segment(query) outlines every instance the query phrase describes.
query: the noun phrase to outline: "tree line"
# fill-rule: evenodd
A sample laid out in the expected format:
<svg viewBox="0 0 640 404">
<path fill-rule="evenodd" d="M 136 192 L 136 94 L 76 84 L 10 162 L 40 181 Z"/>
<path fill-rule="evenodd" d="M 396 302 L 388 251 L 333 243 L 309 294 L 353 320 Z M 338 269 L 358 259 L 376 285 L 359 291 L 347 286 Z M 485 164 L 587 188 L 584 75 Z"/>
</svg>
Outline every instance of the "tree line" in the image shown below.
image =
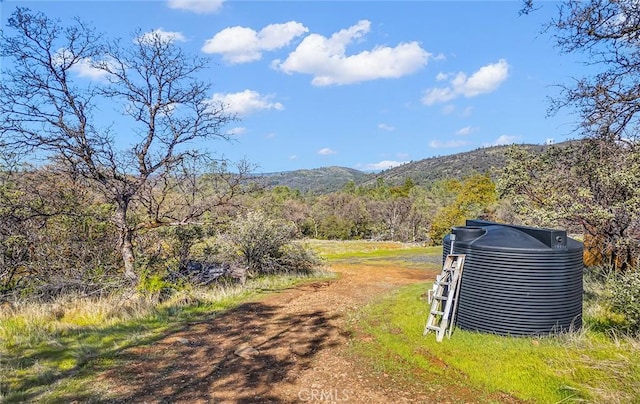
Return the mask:
<svg viewBox="0 0 640 404">
<path fill-rule="evenodd" d="M 410 177 L 400 186 L 389 185 L 380 177 L 374 185 L 357 185 L 352 181 L 347 182 L 340 191 L 318 195 L 302 193 L 286 186 L 278 186 L 257 194 L 249 204 L 259 206 L 271 215 L 294 223 L 300 237 L 345 240 L 359 239 L 386 240 L 439 244 L 452 225 L 463 223 L 465 218 L 480 217 L 494 218 L 494 204 L 497 200 L 495 184 L 488 175 L 477 173 L 461 180 L 453 179 L 438 181 L 426 186 L 416 185 Z"/>
<path fill-rule="evenodd" d="M 640 152 L 629 144 L 613 145 L 595 140 L 584 140 L 533 154 L 517 146 L 508 149 L 509 163 L 495 181 L 487 174 L 476 173 L 465 178 L 440 180 L 426 185 L 417 185 L 409 178 L 400 186 L 389 185 L 380 177 L 375 185 L 357 185 L 350 180 L 340 191 L 324 194 L 303 193 L 285 186 L 266 189 L 241 165 L 232 171 L 228 166 L 211 163 L 208 172 L 185 172 L 168 176 L 148 187 L 130 207 L 128 225 L 133 231 L 131 240 L 136 271 L 174 269 L 193 259 L 210 259 L 225 249 L 224 259 L 234 261 L 233 248 L 223 248 L 222 243 L 248 216 L 256 227 L 268 219 L 270 226 L 283 228 L 289 239 L 313 238 L 341 240 L 389 240 L 438 245 L 453 226 L 464 225 L 465 220 L 472 218 L 545 227 L 560 227 L 585 240 L 587 264 L 605 265 L 624 271 L 635 266 L 640 249 Z M 0 172 L 0 218 L 4 224 L 0 236 L 2 285 L 6 291 L 34 278 L 45 276 L 49 285 L 64 284 L 61 279 L 72 275 L 85 282 L 108 272 L 116 276 L 123 268 L 118 225 L 113 219 L 118 207 L 81 176 L 70 176 L 68 171 L 55 165 L 42 166 L 10 165 L 6 161 Z"/>
</svg>

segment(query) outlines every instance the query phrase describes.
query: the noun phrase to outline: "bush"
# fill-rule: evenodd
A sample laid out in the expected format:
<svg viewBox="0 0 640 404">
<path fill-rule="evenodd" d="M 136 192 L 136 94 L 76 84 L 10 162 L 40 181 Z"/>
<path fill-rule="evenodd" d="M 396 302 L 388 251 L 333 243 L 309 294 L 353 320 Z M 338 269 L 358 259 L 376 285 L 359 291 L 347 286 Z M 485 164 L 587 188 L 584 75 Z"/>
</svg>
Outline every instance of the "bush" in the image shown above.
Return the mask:
<svg viewBox="0 0 640 404">
<path fill-rule="evenodd" d="M 310 249 L 298 243 L 292 242 L 281 247 L 280 251 L 282 254 L 280 261 L 281 265 L 287 270 L 302 273 L 308 273 L 312 271 L 320 265 L 321 265 L 321 261 L 317 254 L 316 254 Z"/>
<path fill-rule="evenodd" d="M 143 295 L 155 297 L 164 300 L 169 297 L 177 291 L 179 287 L 176 283 L 167 281 L 163 276 L 156 274 L 151 274 L 143 271 L 136 289 Z"/>
<path fill-rule="evenodd" d="M 631 334 L 640 335 L 640 271 L 637 270 L 614 276 L 610 284 L 612 292 L 611 303 L 612 309 L 625 316 L 627 331 Z"/>
<path fill-rule="evenodd" d="M 268 274 L 292 271 L 308 271 L 316 265 L 319 261 L 314 253 L 299 245 L 293 244 L 295 229 L 294 224 L 271 218 L 261 211 L 254 211 L 236 219 L 231 225 L 228 232 L 221 237 L 224 260 L 236 263 L 246 267 L 250 275 L 261 274 Z"/>
</svg>

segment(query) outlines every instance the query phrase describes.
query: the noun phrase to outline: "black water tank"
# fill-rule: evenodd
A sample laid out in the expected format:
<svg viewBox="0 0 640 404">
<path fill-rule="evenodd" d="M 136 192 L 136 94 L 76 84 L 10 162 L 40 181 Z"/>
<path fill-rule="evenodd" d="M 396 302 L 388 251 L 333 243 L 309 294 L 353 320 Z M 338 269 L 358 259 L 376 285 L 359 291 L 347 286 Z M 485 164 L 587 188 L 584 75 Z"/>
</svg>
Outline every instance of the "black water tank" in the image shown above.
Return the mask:
<svg viewBox="0 0 640 404">
<path fill-rule="evenodd" d="M 444 238 L 444 255 L 448 254 L 451 247 L 451 233 L 454 238 L 453 253 L 466 255 L 458 304 L 457 325 L 462 329 L 516 336 L 541 335 L 566 331 L 580 328 L 582 324 L 583 264 L 583 244 L 567 237 L 565 231 L 499 224 L 468 219 L 465 227 L 453 227 L 452 232 Z"/>
</svg>

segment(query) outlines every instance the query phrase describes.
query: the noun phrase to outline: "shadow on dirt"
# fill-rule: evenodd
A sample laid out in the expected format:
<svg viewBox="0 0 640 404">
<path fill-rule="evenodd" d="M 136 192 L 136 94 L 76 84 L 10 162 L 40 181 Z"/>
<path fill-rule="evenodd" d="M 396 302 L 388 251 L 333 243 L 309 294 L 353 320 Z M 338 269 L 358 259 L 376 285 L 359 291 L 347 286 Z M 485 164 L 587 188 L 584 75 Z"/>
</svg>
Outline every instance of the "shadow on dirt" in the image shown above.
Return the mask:
<svg viewBox="0 0 640 404">
<path fill-rule="evenodd" d="M 205 322 L 192 323 L 167 335 L 152 346 L 136 347 L 122 353 L 121 359 L 128 364 L 123 368 L 111 370 L 103 376 L 112 384 L 122 387 L 113 392 L 113 402 L 211 402 L 231 400 L 235 402 L 283 402 L 271 392 L 272 385 L 294 379 L 297 372 L 309 367 L 314 356 L 320 350 L 337 345 L 341 337 L 335 323 L 338 316 L 329 316 L 323 311 L 302 311 L 299 315 L 284 314 L 281 306 L 254 302 L 244 304 Z"/>
</svg>

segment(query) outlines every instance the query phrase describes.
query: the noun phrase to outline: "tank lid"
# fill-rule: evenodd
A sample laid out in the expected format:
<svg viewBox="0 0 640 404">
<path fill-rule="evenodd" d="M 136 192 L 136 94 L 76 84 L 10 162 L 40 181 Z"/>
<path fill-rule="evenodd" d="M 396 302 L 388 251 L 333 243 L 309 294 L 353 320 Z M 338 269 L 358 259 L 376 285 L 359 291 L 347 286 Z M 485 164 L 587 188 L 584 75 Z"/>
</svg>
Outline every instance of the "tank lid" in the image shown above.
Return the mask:
<svg viewBox="0 0 640 404">
<path fill-rule="evenodd" d="M 467 220 L 465 227 L 456 228 L 452 229 L 452 234 L 461 233 L 456 237 L 456 241 L 465 244 L 472 244 L 477 247 L 493 247 L 514 249 L 537 250 L 543 249 L 562 250 L 567 250 L 568 242 L 566 231 L 553 229 L 537 228 L 496 223 L 478 220 Z"/>
</svg>

